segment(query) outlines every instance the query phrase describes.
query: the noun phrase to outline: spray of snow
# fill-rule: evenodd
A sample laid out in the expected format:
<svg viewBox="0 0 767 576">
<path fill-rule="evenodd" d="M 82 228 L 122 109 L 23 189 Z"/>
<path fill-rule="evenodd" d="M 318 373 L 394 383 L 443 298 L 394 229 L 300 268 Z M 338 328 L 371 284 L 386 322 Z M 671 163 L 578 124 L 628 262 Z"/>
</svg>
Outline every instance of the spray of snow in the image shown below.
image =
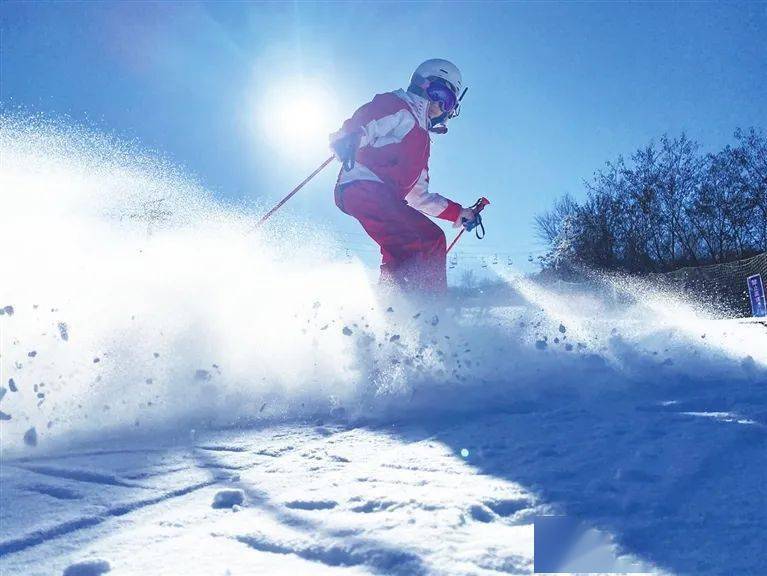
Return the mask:
<svg viewBox="0 0 767 576">
<path fill-rule="evenodd" d="M 234 425 L 256 420 L 319 417 L 373 419 L 505 405 L 548 388 L 618 386 L 622 383 L 663 378 L 708 378 L 724 373 L 736 378 L 764 378 L 767 354 L 763 335 L 750 327 L 718 323 L 649 290 L 627 308 L 609 309 L 598 294 L 567 295 L 518 277 L 508 277 L 526 303 L 516 307 L 467 309 L 449 314 L 378 293 L 365 267 L 337 258 L 330 233 L 280 215 L 280 235 L 251 231 L 259 210 L 222 205 L 178 167 L 129 143 L 89 130 L 37 118 L 5 116 L 0 127 L 2 209 L 0 213 L 1 266 L 0 307 L 3 447 L 12 450 L 39 442 L 38 449 L 103 431 L 148 433 L 164 429 L 188 431 L 202 425 Z"/>
</svg>

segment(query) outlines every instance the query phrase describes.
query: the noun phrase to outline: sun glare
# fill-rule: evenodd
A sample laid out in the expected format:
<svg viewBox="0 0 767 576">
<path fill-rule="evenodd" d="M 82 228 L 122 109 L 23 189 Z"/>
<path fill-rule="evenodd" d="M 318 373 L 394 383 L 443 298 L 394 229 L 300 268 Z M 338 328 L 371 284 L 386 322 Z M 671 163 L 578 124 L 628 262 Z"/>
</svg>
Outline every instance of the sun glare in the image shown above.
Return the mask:
<svg viewBox="0 0 767 576">
<path fill-rule="evenodd" d="M 285 154 L 314 155 L 325 152 L 328 148 L 328 135 L 339 128 L 340 120 L 337 114 L 338 107 L 332 93 L 318 82 L 304 81 L 297 81 L 293 83 L 287 83 L 270 91 L 265 97 L 265 101 L 260 111 L 261 136 L 272 145 Z"/>
</svg>

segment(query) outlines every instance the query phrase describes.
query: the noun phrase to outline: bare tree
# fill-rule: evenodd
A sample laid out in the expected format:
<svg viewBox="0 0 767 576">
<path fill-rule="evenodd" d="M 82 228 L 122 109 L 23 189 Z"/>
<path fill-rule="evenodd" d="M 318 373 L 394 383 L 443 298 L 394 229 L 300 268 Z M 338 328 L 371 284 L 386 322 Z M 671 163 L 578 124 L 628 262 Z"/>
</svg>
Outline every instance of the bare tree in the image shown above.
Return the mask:
<svg viewBox="0 0 767 576">
<path fill-rule="evenodd" d="M 587 197 L 580 205 L 567 195 L 556 201 L 552 208 L 535 219 L 536 232 L 552 249 L 540 260 L 545 268 L 564 269 L 563 262 L 568 261 L 601 268 L 621 269 L 633 272 L 667 271 L 682 266 L 726 261 L 742 258 L 767 249 L 767 140 L 759 130 L 735 132 L 737 147 L 728 146 L 714 154 L 701 155 L 696 143 L 683 134 L 675 138 L 663 135 L 657 144 L 652 142 L 633 153 L 627 161 L 620 157 L 596 172 L 590 181 L 585 182 Z"/>
<path fill-rule="evenodd" d="M 743 186 L 748 196 L 752 211 L 752 223 L 754 236 L 755 250 L 767 250 L 767 139 L 761 130 L 752 128 L 746 132 L 739 129 L 734 133 L 739 145 L 734 149 L 734 154 L 738 160 L 742 169 L 741 176 Z"/>
<path fill-rule="evenodd" d="M 577 208 L 577 204 L 569 194 L 566 193 L 555 201 L 553 208 L 535 217 L 534 221 L 537 235 L 540 239 L 550 244 L 555 241 L 560 233 L 562 222 L 569 216 L 575 212 Z"/>
</svg>

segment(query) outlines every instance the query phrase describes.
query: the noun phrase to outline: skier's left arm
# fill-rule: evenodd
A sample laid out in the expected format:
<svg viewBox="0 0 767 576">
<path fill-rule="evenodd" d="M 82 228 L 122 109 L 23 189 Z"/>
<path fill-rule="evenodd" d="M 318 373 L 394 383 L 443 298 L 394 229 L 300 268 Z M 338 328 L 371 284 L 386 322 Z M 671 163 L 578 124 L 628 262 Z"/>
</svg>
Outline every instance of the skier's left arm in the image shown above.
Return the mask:
<svg viewBox="0 0 767 576">
<path fill-rule="evenodd" d="M 421 173 L 417 182 L 405 197 L 407 204 L 412 207 L 428 215 L 453 222 L 459 222 L 461 218 L 468 209 L 464 209 L 461 205 L 438 194 L 428 191 L 429 183 L 428 168 L 425 168 Z"/>
</svg>

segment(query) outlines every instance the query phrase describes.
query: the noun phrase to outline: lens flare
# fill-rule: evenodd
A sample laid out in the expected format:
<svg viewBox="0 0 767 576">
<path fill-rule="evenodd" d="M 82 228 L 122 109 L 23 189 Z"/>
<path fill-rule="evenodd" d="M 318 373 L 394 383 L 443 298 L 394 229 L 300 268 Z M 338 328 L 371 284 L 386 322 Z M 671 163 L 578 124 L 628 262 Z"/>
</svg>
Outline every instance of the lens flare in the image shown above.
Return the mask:
<svg viewBox="0 0 767 576">
<path fill-rule="evenodd" d="M 272 88 L 265 93 L 258 112 L 259 121 L 258 136 L 281 153 L 288 156 L 294 155 L 316 157 L 328 148 L 328 135 L 338 129 L 341 121 L 335 97 L 325 85 L 317 81 L 303 80 L 292 82 L 288 82 Z"/>
</svg>

